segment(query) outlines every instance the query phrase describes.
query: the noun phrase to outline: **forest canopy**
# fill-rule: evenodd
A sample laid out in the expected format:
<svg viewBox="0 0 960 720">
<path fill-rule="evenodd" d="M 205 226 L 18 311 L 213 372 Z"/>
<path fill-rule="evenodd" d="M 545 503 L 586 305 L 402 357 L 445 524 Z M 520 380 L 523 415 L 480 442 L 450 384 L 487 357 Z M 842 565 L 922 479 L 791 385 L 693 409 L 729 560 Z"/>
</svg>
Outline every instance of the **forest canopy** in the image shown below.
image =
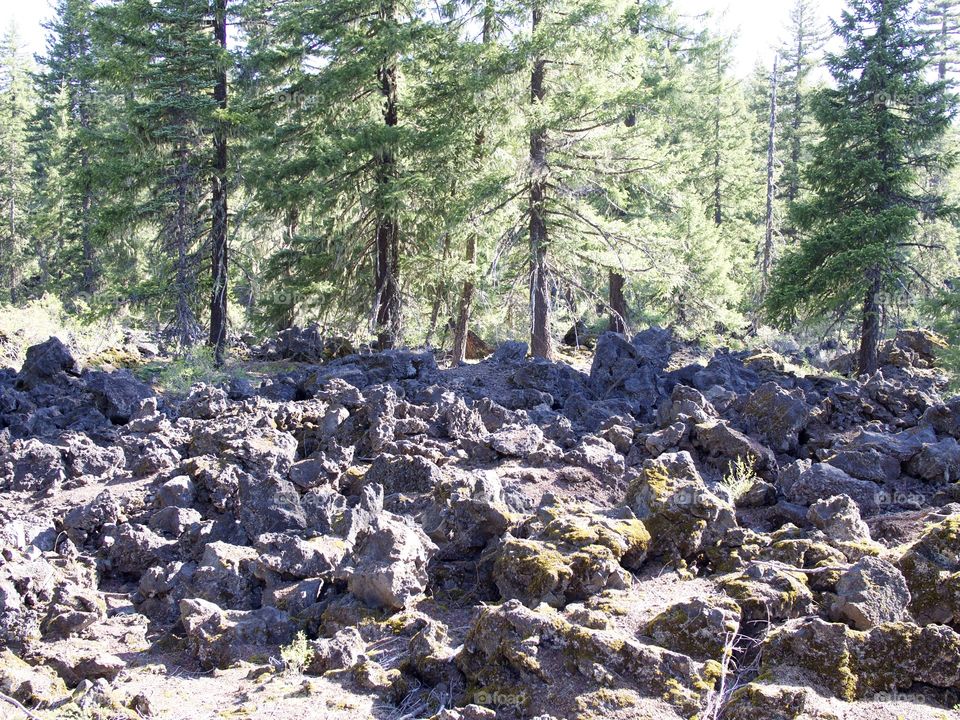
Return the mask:
<svg viewBox="0 0 960 720">
<path fill-rule="evenodd" d="M 557 340 L 572 326 L 626 332 L 659 323 L 693 339 L 740 338 L 777 329 L 860 342 L 859 369 L 873 371 L 879 339 L 906 323 L 936 326 L 957 341 L 957 175 L 954 83 L 960 30 L 960 1 L 852 0 L 836 22 L 821 16 L 813 0 L 796 0 L 773 63 L 741 78 L 733 56 L 736 39 L 714 29 L 710 18 L 686 18 L 667 0 L 473 0 L 439 3 L 387 0 L 57 0 L 44 53 L 30 59 L 11 30 L 0 43 L 0 298 L 9 310 L 52 295 L 80 318 L 112 317 L 155 331 L 178 349 L 209 343 L 221 363 L 233 339 L 308 324 L 385 347 L 403 344 L 439 346 L 461 361 L 470 331 L 487 341 L 528 337 L 534 356 L 552 357 Z"/>
</svg>

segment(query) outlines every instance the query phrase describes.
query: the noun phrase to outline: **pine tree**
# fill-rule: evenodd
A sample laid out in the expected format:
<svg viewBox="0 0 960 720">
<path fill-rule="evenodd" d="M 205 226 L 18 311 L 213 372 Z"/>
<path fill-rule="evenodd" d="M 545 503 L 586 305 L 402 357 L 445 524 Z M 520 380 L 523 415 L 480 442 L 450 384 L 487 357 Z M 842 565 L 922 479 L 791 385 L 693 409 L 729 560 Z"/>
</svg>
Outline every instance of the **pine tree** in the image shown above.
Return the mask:
<svg viewBox="0 0 960 720">
<path fill-rule="evenodd" d="M 730 294 L 712 299 L 708 304 L 704 298 L 689 301 L 701 307 L 709 306 L 715 309 L 740 307 L 750 285 L 757 280 L 757 249 L 763 241 L 764 197 L 766 162 L 766 114 L 750 112 L 743 82 L 732 73 L 732 37 L 706 37 L 696 48 L 686 73 L 685 88 L 688 97 L 686 106 L 677 110 L 678 120 L 686 134 L 676 152 L 676 162 L 682 163 L 685 186 L 697 195 L 696 201 L 680 203 L 688 208 L 698 205 L 704 208 L 717 230 L 716 252 L 725 259 L 722 270 L 728 274 L 730 282 L 698 281 L 684 284 L 691 288 L 713 286 L 722 287 Z M 743 319 L 739 312 L 718 312 L 717 326 L 740 325 Z M 691 224 L 681 220 L 680 233 Z M 762 137 L 763 143 L 753 142 Z M 705 245 L 713 244 L 704 238 Z"/>
<path fill-rule="evenodd" d="M 819 65 L 827 34 L 818 15 L 816 4 L 810 0 L 795 0 L 790 16 L 789 38 L 779 51 L 784 60 L 781 94 L 782 99 L 778 132 L 783 149 L 780 185 L 781 195 L 786 201 L 788 207 L 801 198 L 803 171 L 815 141 L 815 129 L 809 99 L 813 89 L 811 75 Z M 788 235 L 794 235 L 794 230 L 788 227 L 783 230 Z"/>
<path fill-rule="evenodd" d="M 222 51 L 217 63 L 214 96 L 217 106 L 213 136 L 213 149 L 211 251 L 211 286 L 209 342 L 214 350 L 214 359 L 217 366 L 223 365 L 227 338 L 228 304 L 228 141 L 228 120 L 225 116 L 228 108 L 228 71 L 227 38 L 228 0 L 214 0 L 213 29 L 214 39 Z"/>
<path fill-rule="evenodd" d="M 138 292 L 143 301 L 162 309 L 167 332 L 183 347 L 190 347 L 202 336 L 199 314 L 203 293 L 201 263 L 211 223 L 207 192 L 211 170 L 210 139 L 220 105 L 213 92 L 222 62 L 222 48 L 211 32 L 211 5 L 204 0 L 123 0 L 99 10 L 103 60 L 98 67 L 104 84 L 113 91 L 122 111 L 112 130 L 123 151 L 122 160 L 103 181 L 109 182 L 116 204 L 113 213 L 115 235 L 139 231 L 154 233 L 157 243 L 147 262 L 155 263 Z"/>
<path fill-rule="evenodd" d="M 45 220 L 39 231 L 52 250 L 46 271 L 56 275 L 58 288 L 69 297 L 79 291 L 88 295 L 96 292 L 101 271 L 95 249 L 95 217 L 93 163 L 97 161 L 92 156 L 96 123 L 95 72 L 91 34 L 93 7 L 91 0 L 59 0 L 53 20 L 45 26 L 48 36 L 46 53 L 40 58 L 41 69 L 37 76 L 38 95 L 40 99 L 33 148 L 36 170 L 37 213 Z"/>
<path fill-rule="evenodd" d="M 0 225 L 0 287 L 9 299 L 16 301 L 26 274 L 24 270 L 29 266 L 29 253 L 28 204 L 30 197 L 30 180 L 27 133 L 33 102 L 27 62 L 22 52 L 16 31 L 12 26 L 0 40 L 0 205 L 3 215 Z"/>
<path fill-rule="evenodd" d="M 928 81 L 924 76 L 929 60 L 930 44 L 918 31 L 907 0 L 853 0 L 835 29 L 844 44 L 843 52 L 827 59 L 837 88 L 820 90 L 814 97 L 814 111 L 823 131 L 823 142 L 816 148 L 808 175 L 813 196 L 795 207 L 795 221 L 802 234 L 800 244 L 787 253 L 776 269 L 767 307 L 773 319 L 785 325 L 796 319 L 846 312 L 859 302 L 861 327 L 858 367 L 862 374 L 876 371 L 885 292 L 894 292 L 913 272 L 911 257 L 919 217 L 933 217 L 946 210 L 941 196 L 918 189 L 917 178 L 923 168 L 946 164 L 949 158 L 936 148 L 953 115 L 954 101 L 944 94 L 942 84 Z"/>
<path fill-rule="evenodd" d="M 261 122 L 273 128 L 256 150 L 260 161 L 249 179 L 264 212 L 297 219 L 298 235 L 271 259 L 271 281 L 304 301 L 322 299 L 325 310 L 341 314 L 338 325 L 354 324 L 369 302 L 364 300 L 357 276 L 366 276 L 372 327 L 384 348 L 402 340 L 400 271 L 403 249 L 416 235 L 416 228 L 408 225 L 407 211 L 415 215 L 416 198 L 406 195 L 418 178 L 402 174 L 422 138 L 400 111 L 404 77 L 400 64 L 414 56 L 413 45 L 423 27 L 418 7 L 401 6 L 390 0 L 352 0 L 342 4 L 290 2 L 269 10 L 262 36 L 248 60 L 248 74 L 255 76 Z"/>
<path fill-rule="evenodd" d="M 465 255 L 468 275 L 463 281 L 457 311 L 451 355 L 451 365 L 458 365 L 467 358 L 468 337 L 470 330 L 470 320 L 473 309 L 476 281 L 474 276 L 477 264 L 477 232 L 472 226 L 467 232 Z M 483 0 L 482 8 L 480 13 L 481 29 L 481 50 L 488 50 L 494 40 L 496 32 L 496 11 L 494 0 Z M 476 164 L 482 163 L 487 152 L 487 132 L 485 123 L 481 121 L 474 130 L 474 149 L 472 161 Z M 477 96 L 482 100 L 483 92 L 486 88 L 486 83 L 482 83 Z M 486 61 L 486 55 L 481 53 L 481 59 Z"/>
<path fill-rule="evenodd" d="M 960 0 L 924 0 L 922 11 L 918 21 L 924 34 L 931 40 L 933 51 L 933 58 L 937 68 L 937 78 L 942 81 L 947 79 L 949 73 L 954 72 L 960 57 Z"/>
</svg>

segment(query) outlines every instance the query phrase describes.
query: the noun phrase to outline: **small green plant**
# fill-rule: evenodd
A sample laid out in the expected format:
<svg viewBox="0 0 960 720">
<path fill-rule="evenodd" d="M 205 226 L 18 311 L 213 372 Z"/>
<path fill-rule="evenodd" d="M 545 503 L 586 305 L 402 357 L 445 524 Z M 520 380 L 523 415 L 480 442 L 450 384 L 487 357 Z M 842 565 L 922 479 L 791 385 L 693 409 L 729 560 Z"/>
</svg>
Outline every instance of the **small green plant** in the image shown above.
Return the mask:
<svg viewBox="0 0 960 720">
<path fill-rule="evenodd" d="M 156 383 L 163 391 L 178 394 L 187 394 L 193 384 L 202 382 L 211 385 L 218 385 L 229 380 L 231 376 L 225 369 L 216 367 L 212 349 L 204 346 L 192 348 L 188 353 L 162 366 L 156 376 Z"/>
<path fill-rule="evenodd" d="M 729 464 L 727 473 L 723 477 L 722 482 L 728 489 L 735 500 L 743 496 L 753 485 L 758 479 L 755 470 L 755 460 L 751 457 L 739 457 Z"/>
<path fill-rule="evenodd" d="M 307 638 L 304 632 L 300 630 L 291 643 L 281 647 L 280 652 L 284 670 L 290 673 L 300 675 L 307 668 L 312 660 L 314 653 L 313 649 L 309 646 Z"/>
</svg>

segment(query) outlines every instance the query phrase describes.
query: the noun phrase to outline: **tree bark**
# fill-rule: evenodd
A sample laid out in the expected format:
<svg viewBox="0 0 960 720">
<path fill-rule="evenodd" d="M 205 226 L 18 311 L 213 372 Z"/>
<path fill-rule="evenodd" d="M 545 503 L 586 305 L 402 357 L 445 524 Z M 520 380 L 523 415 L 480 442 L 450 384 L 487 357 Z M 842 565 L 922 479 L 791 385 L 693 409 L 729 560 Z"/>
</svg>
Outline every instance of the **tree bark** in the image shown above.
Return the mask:
<svg viewBox="0 0 960 720">
<path fill-rule="evenodd" d="M 227 334 L 228 241 L 227 237 L 228 211 L 227 163 L 228 158 L 227 135 L 225 121 L 217 121 L 214 137 L 214 170 L 212 182 L 212 205 L 213 213 L 211 239 L 212 251 L 212 290 L 210 310 L 210 328 L 209 343 L 214 350 L 215 366 L 220 367 L 224 364 Z M 225 53 L 227 45 L 227 0 L 215 0 L 214 32 L 216 42 Z M 223 111 L 227 110 L 227 69 L 224 61 L 218 71 L 214 97 L 219 109 Z"/>
<path fill-rule="evenodd" d="M 399 287 L 399 223 L 389 195 L 397 176 L 396 157 L 391 140 L 376 151 L 376 178 L 378 189 L 377 223 L 375 233 L 376 255 L 375 285 L 376 303 L 376 327 L 380 349 L 395 347 L 401 335 Z M 398 126 L 398 79 L 395 58 L 387 56 L 377 70 L 383 101 L 383 116 L 385 125 L 389 128 Z M 394 0 L 384 0 L 380 5 L 379 11 L 380 19 L 391 23 L 395 18 L 396 9 Z"/>
<path fill-rule="evenodd" d="M 176 256 L 174 263 L 176 304 L 175 317 L 175 331 L 181 348 L 191 347 L 195 341 L 196 322 L 190 300 L 193 287 L 190 253 L 191 232 L 194 224 L 191 222 L 188 196 L 191 174 L 187 149 L 181 140 L 176 152 L 176 173 L 174 179 L 174 190 L 177 202 L 174 220 L 174 252 Z"/>
<path fill-rule="evenodd" d="M 281 289 L 281 301 L 285 305 L 283 313 L 278 316 L 278 331 L 293 327 L 296 317 L 297 296 L 291 291 L 294 272 L 288 256 L 284 269 L 284 275 L 289 283 L 286 288 Z M 285 229 L 288 247 L 292 247 L 293 241 L 297 234 L 299 226 L 300 214 L 299 207 L 295 206 L 287 209 L 285 215 Z"/>
<path fill-rule="evenodd" d="M 858 374 L 873 374 L 878 368 L 878 357 L 880 337 L 880 316 L 881 308 L 879 300 L 881 284 L 879 271 L 875 270 L 871 272 L 870 285 L 865 296 L 862 315 L 862 327 L 858 357 Z"/>
<path fill-rule="evenodd" d="M 722 197 L 722 182 L 721 163 L 722 159 L 721 146 L 721 96 L 723 88 L 723 77 L 720 57 L 717 61 L 717 81 L 715 103 L 714 132 L 714 186 L 713 190 L 714 212 L 714 221 L 716 226 L 720 226 L 723 220 Z"/>
<path fill-rule="evenodd" d="M 451 360 L 453 367 L 465 362 L 469 330 L 469 324 L 475 287 L 472 278 L 468 277 L 463 283 L 455 328 Z M 494 9 L 492 0 L 487 0 L 484 4 L 482 42 L 485 46 L 491 42 L 493 29 Z M 472 270 L 475 266 L 477 261 L 476 236 L 472 231 L 468 236 L 465 257 L 467 262 Z M 485 134 L 482 126 L 475 131 L 474 146 L 474 156 L 477 163 L 481 162 L 484 154 Z"/>
<path fill-rule="evenodd" d="M 461 295 L 452 351 L 451 364 L 455 366 L 464 362 L 466 358 L 467 342 L 469 330 L 469 324 L 474 292 L 474 282 L 469 278 L 464 281 Z M 472 233 L 467 237 L 466 258 L 468 263 L 472 266 L 476 264 L 476 236 Z"/>
<path fill-rule="evenodd" d="M 448 296 L 448 286 L 446 280 L 440 273 L 435 288 L 434 300 L 432 304 L 430 320 L 424 343 L 428 347 L 430 347 L 435 333 L 440 312 L 445 300 Z M 445 268 L 448 262 L 450 249 L 450 237 L 449 233 L 445 233 L 443 243 L 441 262 L 441 267 Z"/>
<path fill-rule="evenodd" d="M 547 254 L 548 234 L 545 216 L 545 205 L 547 182 L 546 143 L 546 128 L 541 126 L 531 130 L 529 151 L 530 161 L 529 227 L 530 257 L 531 348 L 533 356 L 552 360 L 552 342 L 550 332 L 550 300 L 547 273 Z M 531 76 L 531 104 L 541 104 L 545 96 L 545 77 L 546 63 L 544 57 L 536 56 Z M 534 36 L 542 20 L 542 2 L 538 0 L 532 7 L 532 29 Z"/>
<path fill-rule="evenodd" d="M 760 299 L 761 304 L 766 297 L 769 285 L 769 278 L 772 265 L 774 230 L 774 211 L 776 142 L 778 63 L 775 56 L 770 84 L 771 92 L 770 102 L 767 159 L 767 182 L 765 234 L 761 272 Z"/>
<path fill-rule="evenodd" d="M 803 30 L 799 29 L 797 42 L 796 73 L 794 82 L 793 103 L 791 123 L 792 132 L 791 141 L 791 165 L 792 169 L 787 190 L 787 200 L 791 205 L 797 200 L 799 193 L 799 181 L 801 154 L 801 140 L 800 136 L 801 122 L 801 115 L 803 111 L 803 100 L 801 86 L 803 75 L 804 50 L 803 39 Z"/>
<path fill-rule="evenodd" d="M 608 326 L 610 331 L 626 334 L 627 306 L 624 292 L 625 280 L 624 276 L 612 269 L 609 273 L 609 303 L 610 307 L 609 324 Z"/>
</svg>

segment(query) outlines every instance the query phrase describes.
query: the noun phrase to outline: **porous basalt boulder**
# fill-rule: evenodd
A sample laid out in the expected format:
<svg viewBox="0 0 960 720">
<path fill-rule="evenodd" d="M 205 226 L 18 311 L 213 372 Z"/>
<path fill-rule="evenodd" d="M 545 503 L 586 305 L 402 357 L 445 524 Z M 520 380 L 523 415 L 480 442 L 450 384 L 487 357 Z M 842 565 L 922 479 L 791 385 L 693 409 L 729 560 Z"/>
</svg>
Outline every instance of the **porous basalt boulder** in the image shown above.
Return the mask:
<svg viewBox="0 0 960 720">
<path fill-rule="evenodd" d="M 896 564 L 906 580 L 911 596 L 910 610 L 921 625 L 933 623 L 960 624 L 960 514 L 954 514 L 936 523 L 905 551 Z"/>
<path fill-rule="evenodd" d="M 858 630 L 866 630 L 884 623 L 912 620 L 907 610 L 911 598 L 906 582 L 897 568 L 888 562 L 874 557 L 864 557 L 843 573 L 840 577 L 836 587 L 836 598 L 831 607 L 831 617 L 836 620 L 848 622 Z"/>
<path fill-rule="evenodd" d="M 650 550 L 652 554 L 686 558 L 698 552 L 704 544 L 715 542 L 720 535 L 737 526 L 734 507 L 709 489 L 697 469 L 689 452 L 682 451 L 674 453 L 665 453 L 654 459 L 645 461 L 638 476 L 630 485 L 626 499 L 628 505 L 644 524 L 651 536 Z"/>
<path fill-rule="evenodd" d="M 807 676 L 813 683 L 825 687 L 841 699 L 852 700 L 895 689 L 908 689 L 916 683 L 952 690 L 960 689 L 960 665 L 955 661 L 960 655 L 960 635 L 945 625 L 922 627 L 907 623 L 889 623 L 877 626 L 866 632 L 857 631 L 839 623 L 829 623 L 819 618 L 810 617 L 791 621 L 771 632 L 763 644 L 763 670 L 776 676 L 787 668 L 794 668 Z"/>
<path fill-rule="evenodd" d="M 673 605 L 658 615 L 645 626 L 644 634 L 650 637 L 659 645 L 704 661 L 709 660 L 722 661 L 726 652 L 735 645 L 734 640 L 740 628 L 740 607 L 731 599 L 720 597 L 696 598 Z"/>
<path fill-rule="evenodd" d="M 266 650 L 276 650 L 276 647 L 290 642 L 294 633 L 294 626 L 287 614 L 272 607 L 265 607 L 251 611 L 224 610 L 213 603 L 199 599 L 184 599 L 179 604 L 181 621 L 187 634 L 189 646 L 203 666 L 207 668 L 227 668 L 242 660 L 248 660 L 257 653 Z"/>
</svg>

